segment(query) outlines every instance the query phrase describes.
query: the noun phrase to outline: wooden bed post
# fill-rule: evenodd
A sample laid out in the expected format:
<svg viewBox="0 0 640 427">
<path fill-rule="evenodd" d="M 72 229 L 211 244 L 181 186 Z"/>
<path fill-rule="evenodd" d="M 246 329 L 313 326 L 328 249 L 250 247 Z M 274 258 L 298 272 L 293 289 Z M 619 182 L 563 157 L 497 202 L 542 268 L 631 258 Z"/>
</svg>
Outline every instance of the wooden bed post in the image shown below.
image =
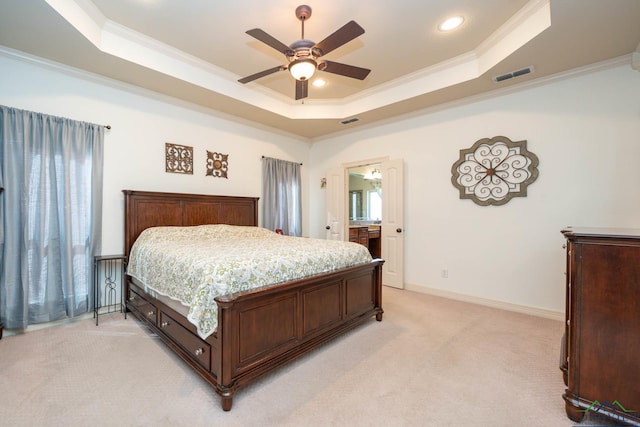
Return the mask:
<svg viewBox="0 0 640 427">
<path fill-rule="evenodd" d="M 377 321 L 381 321 L 383 316 L 384 311 L 382 308 L 382 265 L 384 264 L 384 260 L 380 259 L 377 259 L 373 261 L 380 261 L 380 263 L 376 266 L 374 274 L 376 275 L 374 282 L 374 306 L 377 311 L 376 318 Z"/>
<path fill-rule="evenodd" d="M 231 317 L 236 313 L 232 309 L 233 303 L 225 297 L 220 297 L 216 299 L 218 307 L 218 339 L 219 351 L 218 382 L 216 389 L 221 398 L 221 406 L 224 411 L 231 411 L 233 400 L 235 389 L 233 382 L 233 368 L 234 364 L 233 357 L 234 353 L 233 349 L 236 333 L 229 325 L 236 324 Z"/>
</svg>

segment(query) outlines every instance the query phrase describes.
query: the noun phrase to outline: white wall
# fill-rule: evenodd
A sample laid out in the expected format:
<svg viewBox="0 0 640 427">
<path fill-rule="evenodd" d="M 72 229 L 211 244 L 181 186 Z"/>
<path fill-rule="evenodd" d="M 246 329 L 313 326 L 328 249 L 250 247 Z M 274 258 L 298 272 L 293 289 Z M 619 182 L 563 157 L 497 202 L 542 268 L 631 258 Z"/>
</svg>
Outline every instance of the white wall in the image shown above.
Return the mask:
<svg viewBox="0 0 640 427">
<path fill-rule="evenodd" d="M 22 60 L 0 51 L 0 104 L 84 121 L 112 125 L 105 135 L 105 174 L 102 254 L 121 253 L 123 244 L 123 212 L 121 189 L 260 196 L 260 159 L 262 155 L 303 162 L 303 235 L 324 237 L 325 201 L 319 182 L 326 170 L 357 160 L 385 157 L 405 159 L 405 281 L 410 289 L 444 291 L 560 312 L 564 310 L 564 265 L 561 230 L 566 225 L 640 227 L 640 169 L 635 164 L 640 155 L 640 74 L 626 65 L 455 107 L 431 112 L 315 142 L 312 146 L 298 138 L 231 120 L 120 84 L 44 64 Z M 502 207 L 479 207 L 469 200 L 461 200 L 451 182 L 451 166 L 459 157 L 459 149 L 468 148 L 478 139 L 498 135 L 528 142 L 528 148 L 540 158 L 540 178 L 529 187 L 528 198 L 515 198 Z M 194 175 L 184 176 L 164 172 L 164 142 L 194 146 Z M 205 150 L 228 153 L 230 162 L 228 179 L 205 177 Z M 442 269 L 448 269 L 449 278 L 441 278 Z"/>
<path fill-rule="evenodd" d="M 318 184 L 326 171 L 346 163 L 385 156 L 405 159 L 405 282 L 408 288 L 422 291 L 475 297 L 558 312 L 564 312 L 564 259 L 562 229 L 567 226 L 640 227 L 640 83 L 640 74 L 626 65 L 577 76 L 564 80 L 421 115 L 315 142 L 311 149 L 312 169 L 310 173 L 311 236 L 324 236 L 324 192 Z M 503 135 L 514 141 L 527 140 L 527 148 L 539 157 L 539 179 L 529 186 L 527 198 L 513 198 L 507 205 L 481 207 L 469 200 L 459 200 L 459 192 L 451 183 L 451 167 L 459 157 L 459 150 L 468 148 L 480 138 Z M 448 278 L 441 277 L 444 269 L 448 270 Z"/>
<path fill-rule="evenodd" d="M 307 182 L 309 143 L 304 140 L 280 133 L 261 129 L 202 112 L 165 98 L 105 79 L 76 73 L 65 67 L 54 67 L 20 59 L 0 53 L 0 67 L 2 74 L 0 81 L 0 103 L 7 106 L 95 123 L 112 125 L 112 129 L 105 132 L 105 158 L 102 254 L 115 254 L 123 252 L 123 189 L 261 197 L 261 155 L 303 163 L 302 172 L 303 185 Z M 165 142 L 190 146 L 194 149 L 194 175 L 165 173 Z M 228 179 L 206 176 L 206 150 L 229 154 Z M 303 234 L 308 228 L 308 196 L 303 194 Z"/>
</svg>

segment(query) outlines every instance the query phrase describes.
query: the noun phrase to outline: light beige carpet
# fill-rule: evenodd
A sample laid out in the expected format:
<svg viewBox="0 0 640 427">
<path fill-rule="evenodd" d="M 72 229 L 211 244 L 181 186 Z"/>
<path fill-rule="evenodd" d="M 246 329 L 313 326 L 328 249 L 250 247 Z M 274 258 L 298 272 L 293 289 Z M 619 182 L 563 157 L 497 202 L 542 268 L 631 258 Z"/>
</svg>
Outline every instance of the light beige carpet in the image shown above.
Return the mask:
<svg viewBox="0 0 640 427">
<path fill-rule="evenodd" d="M 383 288 L 384 318 L 382 322 L 371 321 L 333 342 L 237 392 L 231 412 L 223 412 L 216 393 L 134 318 L 123 319 L 120 313 L 101 316 L 99 326 L 89 319 L 0 339 L 0 424 L 8 426 L 418 426 L 573 426 L 564 411 L 562 375 L 558 368 L 559 346 L 563 330 L 563 323 L 407 291 Z"/>
</svg>

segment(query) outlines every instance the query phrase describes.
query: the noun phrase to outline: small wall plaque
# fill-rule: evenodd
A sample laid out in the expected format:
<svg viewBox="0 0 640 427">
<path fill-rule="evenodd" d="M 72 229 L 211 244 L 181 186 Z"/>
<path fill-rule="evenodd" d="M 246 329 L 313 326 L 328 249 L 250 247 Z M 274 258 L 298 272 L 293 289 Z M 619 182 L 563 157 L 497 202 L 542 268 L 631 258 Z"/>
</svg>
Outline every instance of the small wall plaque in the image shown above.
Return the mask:
<svg viewBox="0 0 640 427">
<path fill-rule="evenodd" d="M 228 178 L 227 174 L 228 172 L 228 154 L 224 154 L 220 153 L 207 151 L 207 169 L 206 176 L 211 176 L 215 177 Z"/>
<path fill-rule="evenodd" d="M 505 204 L 514 197 L 527 197 L 527 186 L 537 180 L 539 160 L 535 154 L 526 149 L 526 140 L 514 142 L 503 136 L 497 136 L 491 139 L 485 138 L 477 141 L 471 148 L 460 150 L 460 158 L 452 165 L 452 183 L 460 192 L 460 199 L 470 199 L 480 206 Z"/>
<path fill-rule="evenodd" d="M 167 143 L 165 145 L 166 172 L 185 174 L 193 174 L 193 147 Z"/>
</svg>

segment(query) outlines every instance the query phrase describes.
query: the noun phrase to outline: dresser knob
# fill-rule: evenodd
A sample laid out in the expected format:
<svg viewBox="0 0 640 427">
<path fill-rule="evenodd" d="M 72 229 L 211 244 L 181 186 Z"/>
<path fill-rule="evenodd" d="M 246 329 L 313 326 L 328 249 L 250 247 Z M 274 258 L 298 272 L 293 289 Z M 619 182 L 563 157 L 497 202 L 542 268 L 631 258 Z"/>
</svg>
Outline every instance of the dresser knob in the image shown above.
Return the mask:
<svg viewBox="0 0 640 427">
<path fill-rule="evenodd" d="M 194 353 L 195 353 L 196 356 L 199 356 L 203 354 L 203 349 L 201 348 L 197 348 L 199 349 L 196 349 Z"/>
<path fill-rule="evenodd" d="M 149 317 L 153 316 L 155 314 L 154 311 L 149 311 L 148 314 Z"/>
<path fill-rule="evenodd" d="M 161 323 L 161 327 L 164 328 L 168 326 L 169 324 L 169 322 L 165 321 Z"/>
</svg>

